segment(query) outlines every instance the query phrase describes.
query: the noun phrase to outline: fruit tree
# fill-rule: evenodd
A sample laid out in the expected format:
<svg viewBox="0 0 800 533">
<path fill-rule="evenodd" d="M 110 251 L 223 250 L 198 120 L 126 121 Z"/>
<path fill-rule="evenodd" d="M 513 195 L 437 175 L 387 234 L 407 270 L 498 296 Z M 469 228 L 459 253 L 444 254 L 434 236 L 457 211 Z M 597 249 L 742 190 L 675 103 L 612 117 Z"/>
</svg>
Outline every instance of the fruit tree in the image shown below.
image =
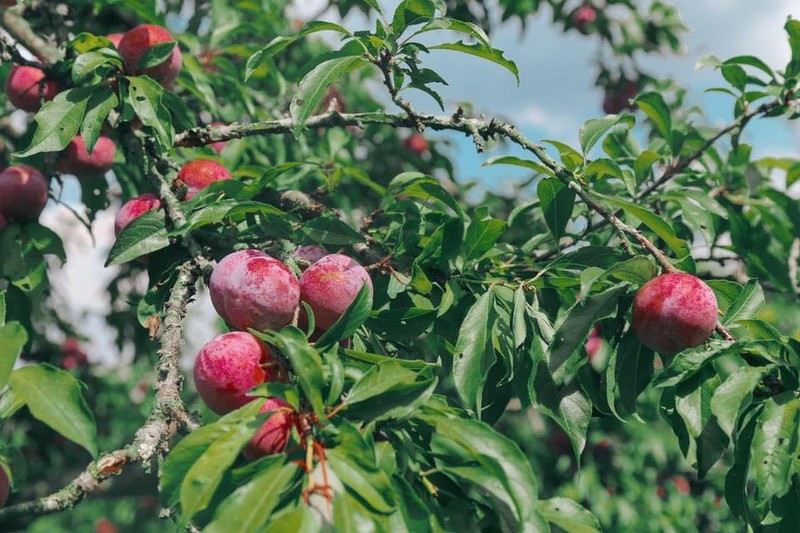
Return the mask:
<svg viewBox="0 0 800 533">
<path fill-rule="evenodd" d="M 638 67 L 642 54 L 679 52 L 685 29 L 676 7 L 662 1 L 606 0 L 321 0 L 319 15 L 300 19 L 295 1 L 20 0 L 0 6 L 0 74 L 5 80 L 0 149 L 0 530 L 61 531 L 509 531 L 800 531 L 800 340 L 795 310 L 800 292 L 800 209 L 796 200 L 800 158 L 769 156 L 748 142 L 749 125 L 800 117 L 800 22 L 790 19 L 773 34 L 792 51 L 788 64 L 771 66 L 755 55 L 698 58 L 698 66 L 716 70 L 731 121 L 714 127 L 699 111 L 687 88 Z M 594 40 L 601 48 L 595 85 L 605 95 L 571 141 L 537 140 L 489 110 L 450 104 L 446 79 L 427 62 L 436 54 L 460 54 L 474 61 L 477 76 L 521 76 L 513 57 L 492 44 L 505 23 L 522 27 L 545 14 L 570 38 Z M 513 195 L 477 191 L 456 169 L 451 141 L 466 138 L 488 166 L 526 173 Z M 82 260 L 68 245 L 79 235 L 93 235 L 106 266 L 87 283 L 58 277 L 65 264 Z M 66 312 L 64 290 L 104 295 L 108 302 L 101 324 Z M 113 337 L 120 357 L 97 353 L 93 337 Z M 192 314 L 202 306 L 215 314 L 211 320 Z"/>
</svg>

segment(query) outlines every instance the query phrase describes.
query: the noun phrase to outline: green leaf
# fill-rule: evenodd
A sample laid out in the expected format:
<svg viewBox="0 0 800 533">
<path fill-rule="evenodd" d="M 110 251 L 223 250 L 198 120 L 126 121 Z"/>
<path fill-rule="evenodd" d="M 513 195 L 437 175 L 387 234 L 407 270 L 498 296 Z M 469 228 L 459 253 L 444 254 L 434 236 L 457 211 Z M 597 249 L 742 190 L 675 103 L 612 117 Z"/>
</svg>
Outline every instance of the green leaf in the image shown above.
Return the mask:
<svg viewBox="0 0 800 533">
<path fill-rule="evenodd" d="M 736 299 L 729 307 L 721 321 L 723 325 L 731 324 L 740 320 L 752 318 L 763 305 L 765 301 L 763 290 L 756 279 L 750 279 L 744 286 Z"/>
<path fill-rule="evenodd" d="M 550 169 L 534 161 L 512 156 L 499 156 L 488 159 L 481 166 L 502 165 L 509 165 L 516 166 L 533 170 L 538 173 L 550 176 L 554 176 L 554 172 Z"/>
<path fill-rule="evenodd" d="M 598 532 L 602 530 L 598 519 L 588 510 L 571 499 L 560 497 L 555 497 L 547 500 L 543 500 L 539 502 L 539 510 L 547 521 L 555 525 L 559 528 L 570 533 L 587 533 Z"/>
<path fill-rule="evenodd" d="M 253 334 L 277 346 L 281 353 L 288 359 L 302 389 L 316 414 L 321 418 L 325 415 L 325 404 L 322 394 L 325 382 L 323 372 L 322 361 L 318 352 L 310 346 L 303 332 L 293 326 L 289 326 L 277 333 L 265 335 L 251 330 Z"/>
<path fill-rule="evenodd" d="M 322 31 L 334 31 L 347 36 L 353 35 L 347 29 L 335 23 L 322 21 L 309 21 L 299 30 L 297 34 L 290 36 L 280 36 L 275 38 L 263 48 L 251 55 L 248 59 L 246 65 L 244 81 L 247 82 L 254 72 L 265 64 L 273 56 L 291 44 L 304 37 L 310 34 Z"/>
<path fill-rule="evenodd" d="M 344 485 L 375 512 L 387 515 L 396 509 L 395 495 L 391 489 L 386 475 L 376 467 L 367 469 L 364 461 L 355 461 L 350 455 L 339 448 L 335 448 L 326 452 L 326 457 L 329 465 Z"/>
<path fill-rule="evenodd" d="M 106 266 L 124 263 L 153 252 L 167 247 L 170 243 L 165 225 L 165 214 L 161 209 L 148 212 L 135 219 L 120 232 L 110 251 Z"/>
<path fill-rule="evenodd" d="M 301 80 L 296 93 L 290 105 L 290 112 L 294 125 L 294 130 L 297 134 L 304 127 L 306 122 L 318 105 L 330 85 L 339 81 L 347 74 L 364 66 L 368 62 L 360 56 L 345 56 L 328 60 L 318 65 Z"/>
<path fill-rule="evenodd" d="M 269 462 L 259 472 L 257 476 L 244 485 L 240 486 L 227 498 L 220 504 L 211 523 L 202 530 L 207 533 L 227 533 L 233 531 L 247 532 L 252 531 L 262 531 L 264 527 L 269 521 L 280 500 L 281 495 L 295 475 L 300 471 L 296 464 L 285 464 L 284 457 L 278 457 L 273 461 Z"/>
<path fill-rule="evenodd" d="M 369 285 L 364 283 L 356 297 L 341 317 L 317 340 L 316 345 L 317 349 L 322 351 L 332 346 L 341 340 L 351 336 L 366 320 L 369 316 L 372 306 L 372 292 Z"/>
<path fill-rule="evenodd" d="M 174 133 L 171 115 L 162 102 L 162 98 L 164 90 L 160 84 L 146 76 L 127 77 L 129 97 L 128 101 L 134 112 L 139 118 L 144 126 L 152 128 L 162 149 L 167 150 L 172 148 Z"/>
<path fill-rule="evenodd" d="M 300 230 L 311 239 L 320 244 L 334 245 L 341 246 L 364 242 L 364 237 L 344 222 L 335 218 L 323 217 L 318 217 L 305 222 Z"/>
<path fill-rule="evenodd" d="M 10 375 L 19 356 L 28 340 L 28 335 L 26 329 L 18 322 L 14 321 L 0 326 L 0 389 L 4 388 L 8 381 Z M 2 300 L 4 309 L 4 298 L 2 298 L 3 293 L 0 293 L 0 300 Z M 5 317 L 1 316 L 0 322 L 4 322 Z"/>
<path fill-rule="evenodd" d="M 80 128 L 80 134 L 84 141 L 87 152 L 91 153 L 100 134 L 103 123 L 110 113 L 118 104 L 118 99 L 112 88 L 102 88 L 93 93 L 87 105 L 85 116 Z"/>
<path fill-rule="evenodd" d="M 461 326 L 455 348 L 453 363 L 453 378 L 455 387 L 462 404 L 480 416 L 482 400 L 483 388 L 489 369 L 494 365 L 496 358 L 490 339 L 490 334 L 496 317 L 494 309 L 494 293 L 490 290 L 481 295 L 469 310 Z"/>
<path fill-rule="evenodd" d="M 754 367 L 746 366 L 738 369 L 729 376 L 715 391 L 711 400 L 711 411 L 717 419 L 719 426 L 728 436 L 732 436 L 740 413 L 752 402 L 753 391 L 763 378 L 769 371 L 769 367 Z"/>
<path fill-rule="evenodd" d="M 102 49 L 98 51 L 92 51 L 81 54 L 75 59 L 72 69 L 72 79 L 76 84 L 80 84 L 86 79 L 94 75 L 97 70 L 105 65 L 110 65 L 119 69 L 123 68 L 123 62 L 121 57 L 118 53 L 108 49 Z"/>
<path fill-rule="evenodd" d="M 433 392 L 437 382 L 435 375 L 429 369 L 411 370 L 404 367 L 397 362 L 392 360 L 382 362 L 368 370 L 352 387 L 346 398 L 346 408 L 351 416 L 358 416 L 365 420 L 372 421 L 390 418 L 398 418 L 407 416 L 416 409 L 418 405 L 427 400 Z"/>
<path fill-rule="evenodd" d="M 508 524 L 512 531 L 532 531 L 537 505 L 538 483 L 529 462 L 516 443 L 494 430 L 491 426 L 475 420 L 426 416 L 419 417 L 434 428 L 431 444 L 432 450 L 440 457 L 436 464 L 441 468 L 446 468 L 456 474 L 460 474 L 455 465 L 477 465 L 467 474 L 484 475 L 475 484 L 481 489 L 492 493 L 495 501 L 504 502 L 511 508 L 514 522 Z M 498 476 L 488 476 L 492 472 L 496 472 Z M 459 476 L 468 481 L 469 476 Z"/>
<path fill-rule="evenodd" d="M 473 23 L 444 17 L 431 20 L 421 28 L 413 34 L 410 38 L 423 33 L 431 31 L 440 30 L 453 31 L 463 33 L 475 39 L 485 46 L 490 46 L 489 37 L 481 27 Z"/>
<path fill-rule="evenodd" d="M 425 23 L 433 18 L 435 14 L 435 6 L 431 0 L 402 0 L 395 11 L 391 25 L 394 35 L 399 37 L 408 26 Z"/>
<path fill-rule="evenodd" d="M 149 68 L 158 66 L 167 61 L 171 56 L 177 44 L 177 43 L 173 41 L 163 42 L 150 46 L 140 58 L 138 63 L 135 67 L 139 72 Z"/>
<path fill-rule="evenodd" d="M 394 177 L 387 188 L 388 195 L 392 197 L 404 196 L 412 198 L 418 199 L 424 202 L 429 202 L 433 199 L 437 200 L 451 209 L 459 218 L 463 219 L 465 215 L 461 206 L 441 185 L 437 179 L 419 172 L 404 172 Z"/>
<path fill-rule="evenodd" d="M 620 116 L 616 115 L 609 115 L 600 119 L 590 119 L 583 123 L 579 131 L 579 140 L 584 156 L 588 154 L 597 142 L 613 127 L 621 124 L 625 126 L 629 129 L 635 124 L 635 117 L 631 114 L 625 114 Z"/>
<path fill-rule="evenodd" d="M 572 213 L 574 207 L 576 195 L 574 191 L 569 188 L 556 178 L 546 178 L 539 181 L 537 188 L 537 192 L 547 226 L 556 239 L 559 239 L 564 233 Z"/>
<path fill-rule="evenodd" d="M 462 246 L 462 251 L 465 262 L 479 258 L 493 247 L 506 230 L 506 222 L 502 220 L 493 218 L 488 215 L 488 210 L 481 210 L 479 207 L 475 214 L 467 229 Z"/>
<path fill-rule="evenodd" d="M 263 531 L 266 533 L 284 533 L 288 532 L 297 533 L 318 533 L 319 526 L 310 507 L 302 503 L 295 507 L 285 507 L 273 515 L 268 525 Z"/>
<path fill-rule="evenodd" d="M 455 51 L 471 55 L 496 63 L 513 74 L 518 84 L 520 82 L 518 69 L 515 62 L 504 57 L 502 51 L 480 43 L 472 44 L 467 44 L 462 41 L 451 43 L 445 43 L 429 47 L 429 49 L 438 49 Z"/>
<path fill-rule="evenodd" d="M 593 193 L 617 207 L 622 209 L 630 215 L 638 219 L 657 235 L 666 242 L 676 255 L 678 259 L 683 259 L 691 255 L 688 243 L 684 240 L 677 237 L 674 230 L 670 224 L 651 210 L 633 203 L 614 197 Z"/>
<path fill-rule="evenodd" d="M 619 298 L 626 292 L 629 287 L 627 283 L 621 283 L 602 292 L 589 295 L 573 306 L 556 330 L 554 338 L 548 349 L 548 368 L 556 384 L 562 384 L 574 374 L 574 368 L 583 363 L 583 353 L 577 349 L 585 340 L 590 331 L 598 321 L 611 315 L 616 308 Z"/>
<path fill-rule="evenodd" d="M 34 418 L 42 422 L 69 440 L 78 444 L 88 451 L 95 458 L 98 453 L 96 438 L 97 432 L 94 417 L 83 396 L 81 383 L 69 373 L 47 364 L 42 364 L 26 366 L 15 370 L 11 373 L 9 384 L 18 400 L 24 401 Z"/>
<path fill-rule="evenodd" d="M 646 92 L 641 94 L 636 98 L 635 102 L 639 107 L 653 122 L 656 128 L 664 139 L 670 140 L 672 136 L 672 127 L 671 112 L 660 93 L 654 92 Z"/>
<path fill-rule="evenodd" d="M 189 468 L 180 484 L 180 501 L 182 517 L 187 521 L 200 511 L 206 509 L 220 484 L 227 469 L 237 458 L 241 450 L 248 442 L 256 432 L 267 415 L 258 415 L 259 411 L 263 405 L 263 401 L 253 401 L 238 410 L 247 423 L 231 424 L 225 424 L 226 431 L 213 441 L 209 445 Z"/>
<path fill-rule="evenodd" d="M 612 353 L 606 371 L 607 399 L 609 405 L 615 414 L 624 416 L 630 414 L 636 413 L 636 402 L 638 397 L 649 384 L 654 372 L 654 352 L 640 343 L 630 331 L 621 341 L 616 351 Z M 619 399 L 615 402 L 615 392 Z"/>
<path fill-rule="evenodd" d="M 46 102 L 34 117 L 37 127 L 27 149 L 14 155 L 18 157 L 27 157 L 44 152 L 55 152 L 63 150 L 77 133 L 83 120 L 89 100 L 96 89 L 95 87 L 78 87 L 59 93 L 53 100 Z"/>
<path fill-rule="evenodd" d="M 768 399 L 764 404 L 764 408 L 758 418 L 758 424 L 753 443 L 753 466 L 760 499 L 764 501 L 785 495 L 792 487 L 793 463 L 798 452 L 800 419 L 800 399 L 794 397 L 793 393 L 789 391 Z"/>
</svg>

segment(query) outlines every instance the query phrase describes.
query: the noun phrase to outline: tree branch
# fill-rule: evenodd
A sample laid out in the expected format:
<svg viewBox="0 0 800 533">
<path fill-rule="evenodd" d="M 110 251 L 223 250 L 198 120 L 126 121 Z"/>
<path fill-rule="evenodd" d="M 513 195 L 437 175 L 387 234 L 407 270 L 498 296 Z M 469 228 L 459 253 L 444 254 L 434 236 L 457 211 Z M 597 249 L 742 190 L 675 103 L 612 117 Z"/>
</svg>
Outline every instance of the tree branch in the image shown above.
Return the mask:
<svg viewBox="0 0 800 533">
<path fill-rule="evenodd" d="M 57 62 L 62 58 L 62 54 L 59 49 L 37 35 L 24 18 L 13 10 L 7 9 L 2 9 L 1 23 L 3 28 L 15 39 L 32 53 L 38 57 L 46 64 L 53 64 Z"/>
<path fill-rule="evenodd" d="M 88 465 L 85 470 L 66 486 L 51 495 L 35 500 L 0 509 L 0 529 L 11 529 L 13 525 L 26 522 L 36 516 L 54 513 L 70 508 L 97 490 L 103 482 L 122 471 L 128 464 L 137 462 L 146 465 L 158 454 L 167 450 L 169 439 L 178 432 L 190 432 L 198 426 L 186 409 L 180 397 L 183 380 L 179 367 L 180 350 L 183 344 L 183 321 L 187 305 L 193 296 L 198 275 L 198 268 L 191 261 L 179 266 L 178 277 L 165 306 L 164 332 L 160 340 L 159 359 L 157 368 L 158 376 L 153 404 L 146 422 L 136 433 L 129 446 L 105 454 Z"/>
</svg>

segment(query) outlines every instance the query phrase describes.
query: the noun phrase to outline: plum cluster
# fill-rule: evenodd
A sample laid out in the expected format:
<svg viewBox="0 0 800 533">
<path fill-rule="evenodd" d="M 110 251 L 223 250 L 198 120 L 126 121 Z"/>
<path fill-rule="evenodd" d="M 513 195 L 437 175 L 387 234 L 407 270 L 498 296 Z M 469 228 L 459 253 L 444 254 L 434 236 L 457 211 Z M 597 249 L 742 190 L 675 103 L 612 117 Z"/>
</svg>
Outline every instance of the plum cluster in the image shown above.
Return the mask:
<svg viewBox="0 0 800 533">
<path fill-rule="evenodd" d="M 209 280 L 211 301 L 217 312 L 234 331 L 220 335 L 203 346 L 196 358 L 193 374 L 195 385 L 201 398 L 211 410 L 219 414 L 225 414 L 255 399 L 247 395 L 253 387 L 266 383 L 282 383 L 288 379 L 285 364 L 264 342 L 243 329 L 275 330 L 309 319 L 301 315 L 300 301 L 305 302 L 313 312 L 317 331 L 311 337 L 331 327 L 345 312 L 365 284 L 372 290 L 372 282 L 366 270 L 352 258 L 341 254 L 329 254 L 319 246 L 304 246 L 295 251 L 295 258 L 301 267 L 307 265 L 299 279 L 287 265 L 259 250 L 242 250 L 231 253 L 220 260 Z M 281 398 L 269 397 L 260 411 L 273 413 L 255 435 L 243 452 L 248 460 L 282 452 L 298 419 L 297 413 Z"/>
</svg>

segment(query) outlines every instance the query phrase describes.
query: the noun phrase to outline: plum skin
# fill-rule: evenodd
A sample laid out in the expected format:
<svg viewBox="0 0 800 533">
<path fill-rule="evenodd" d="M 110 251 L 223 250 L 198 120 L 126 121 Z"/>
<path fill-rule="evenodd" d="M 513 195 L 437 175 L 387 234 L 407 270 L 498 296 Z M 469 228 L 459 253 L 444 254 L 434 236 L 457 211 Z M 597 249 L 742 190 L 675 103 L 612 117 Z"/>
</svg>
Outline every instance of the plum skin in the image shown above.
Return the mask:
<svg viewBox="0 0 800 533">
<path fill-rule="evenodd" d="M 154 194 L 149 193 L 145 193 L 130 200 L 123 205 L 115 218 L 114 225 L 115 235 L 117 235 L 134 220 L 147 212 L 160 208 L 161 204 L 159 197 Z"/>
<path fill-rule="evenodd" d="M 355 299 L 363 285 L 368 284 L 371 293 L 373 289 L 372 282 L 366 270 L 353 259 L 348 256 L 340 254 L 331 254 L 320 259 L 303 273 L 300 280 L 301 301 L 308 303 L 314 313 L 315 323 L 316 328 L 327 330 L 340 318 Z"/>
<path fill-rule="evenodd" d="M 315 263 L 330 253 L 323 247 L 316 245 L 307 245 L 297 248 L 292 255 L 302 264 L 299 264 L 301 270 L 304 270 Z"/>
<path fill-rule="evenodd" d="M 242 452 L 245 458 L 251 462 L 265 456 L 281 453 L 285 448 L 292 430 L 296 414 L 288 403 L 277 397 L 267 398 L 259 413 L 273 412 L 252 438 Z"/>
<path fill-rule="evenodd" d="M 212 160 L 204 159 L 195 159 L 185 164 L 178 173 L 174 181 L 176 184 L 180 183 L 185 184 L 188 188 L 185 199 L 190 200 L 201 190 L 205 188 L 212 183 L 217 181 L 228 180 L 232 178 L 230 171 L 222 165 Z"/>
<path fill-rule="evenodd" d="M 149 76 L 163 85 L 170 85 L 181 71 L 182 63 L 182 55 L 180 49 L 169 31 L 160 26 L 151 24 L 142 24 L 126 32 L 120 40 L 117 48 L 125 63 L 128 72 L 135 75 L 144 74 Z M 175 46 L 170 57 L 160 64 L 144 69 L 139 69 L 139 62 L 146 52 L 155 45 L 166 42 L 175 42 Z"/>
<path fill-rule="evenodd" d="M 46 75 L 41 69 L 35 67 L 15 65 L 11 70 L 5 84 L 5 91 L 8 98 L 15 107 L 30 112 L 37 112 L 41 107 L 40 88 Z M 52 100 L 58 92 L 58 86 L 54 81 L 48 80 L 43 83 L 41 93 L 45 100 Z"/>
<path fill-rule="evenodd" d="M 62 158 L 59 162 L 59 170 L 65 173 L 69 173 L 79 177 L 101 177 L 112 168 L 117 146 L 111 138 L 102 135 L 98 138 L 91 154 L 87 151 L 85 142 L 79 134 L 73 138 L 63 152 Z"/>
<path fill-rule="evenodd" d="M 258 251 L 248 250 L 233 253 L 223 258 L 213 272 L 209 281 L 212 303 L 221 317 L 235 329 L 279 330 L 293 321 L 299 305 L 300 293 L 300 286 L 296 276 L 284 263 Z"/>
<path fill-rule="evenodd" d="M 644 345 L 658 352 L 669 354 L 700 345 L 712 335 L 716 327 L 718 310 L 716 296 L 709 286 L 695 276 L 684 273 L 667 273 L 652 279 L 641 287 L 634 298 L 632 317 L 632 327 L 637 336 Z"/>
<path fill-rule="evenodd" d="M 23 221 L 36 220 L 46 205 L 48 197 L 49 182 L 38 169 L 28 165 L 22 164 L 9 167 L 0 172 L 0 212 L 7 220 L 19 220 Z"/>
<path fill-rule="evenodd" d="M 216 337 L 202 347 L 196 358 L 193 373 L 196 388 L 201 398 L 211 410 L 218 414 L 222 415 L 241 407 L 256 398 L 246 395 L 254 387 L 268 381 L 283 381 L 282 374 L 276 360 L 268 346 L 248 332 L 229 332 Z"/>
</svg>

